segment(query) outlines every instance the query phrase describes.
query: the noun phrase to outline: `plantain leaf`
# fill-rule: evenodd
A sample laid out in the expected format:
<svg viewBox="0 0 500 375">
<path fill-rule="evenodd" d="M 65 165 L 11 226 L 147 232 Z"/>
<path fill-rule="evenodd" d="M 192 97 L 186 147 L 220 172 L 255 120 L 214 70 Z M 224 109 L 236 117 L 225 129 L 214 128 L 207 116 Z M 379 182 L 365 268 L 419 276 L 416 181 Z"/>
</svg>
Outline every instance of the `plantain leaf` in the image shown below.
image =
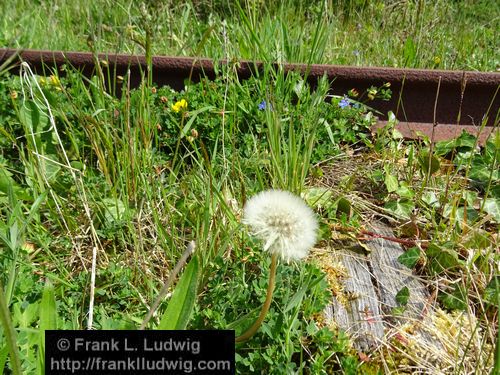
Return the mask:
<svg viewBox="0 0 500 375">
<path fill-rule="evenodd" d="M 45 352 L 45 330 L 53 330 L 57 329 L 57 314 L 55 292 L 54 287 L 50 280 L 47 279 L 43 290 L 39 313 L 40 319 L 39 323 L 40 345 L 40 358 L 44 358 Z"/>
<path fill-rule="evenodd" d="M 54 286 L 50 280 L 47 280 L 45 284 L 42 296 L 40 308 L 40 331 L 51 330 L 57 329 L 57 317 L 56 302 Z"/>
<path fill-rule="evenodd" d="M 169 302 L 166 310 L 161 319 L 158 329 L 167 330 L 178 330 L 185 329 L 189 320 L 196 301 L 198 280 L 200 272 L 199 265 L 197 257 L 193 257 L 187 266 L 178 283 Z"/>
</svg>

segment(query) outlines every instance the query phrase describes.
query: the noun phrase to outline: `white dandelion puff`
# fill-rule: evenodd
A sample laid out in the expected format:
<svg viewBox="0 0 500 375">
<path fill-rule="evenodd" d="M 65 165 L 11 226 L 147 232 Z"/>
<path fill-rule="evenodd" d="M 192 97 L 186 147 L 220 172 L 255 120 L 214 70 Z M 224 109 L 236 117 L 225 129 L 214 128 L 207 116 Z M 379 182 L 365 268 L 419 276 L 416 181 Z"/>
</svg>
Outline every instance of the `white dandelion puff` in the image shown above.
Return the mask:
<svg viewBox="0 0 500 375">
<path fill-rule="evenodd" d="M 318 224 L 314 213 L 301 198 L 287 191 L 275 190 L 268 190 L 259 193 L 253 197 L 245 204 L 242 222 L 250 226 L 253 235 L 264 241 L 264 250 L 277 255 L 286 261 L 302 259 L 307 256 L 309 250 L 316 243 Z"/>
</svg>

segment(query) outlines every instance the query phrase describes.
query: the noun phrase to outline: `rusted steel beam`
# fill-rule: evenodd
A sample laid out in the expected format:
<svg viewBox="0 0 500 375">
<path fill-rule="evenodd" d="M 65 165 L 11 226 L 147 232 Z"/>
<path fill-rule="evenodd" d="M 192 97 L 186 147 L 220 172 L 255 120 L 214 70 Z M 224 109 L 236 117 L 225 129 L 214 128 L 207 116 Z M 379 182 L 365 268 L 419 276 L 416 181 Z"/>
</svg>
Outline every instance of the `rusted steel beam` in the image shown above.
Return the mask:
<svg viewBox="0 0 500 375">
<path fill-rule="evenodd" d="M 414 139 L 421 138 L 423 135 L 435 142 L 452 139 L 458 137 L 464 130 L 470 134 L 477 136 L 479 144 L 484 145 L 489 136 L 495 131 L 500 131 L 499 129 L 491 126 L 486 126 L 481 130 L 479 126 L 467 125 L 445 124 L 438 124 L 434 127 L 432 123 L 422 123 L 401 121 L 396 125 L 396 129 L 407 139 Z M 373 127 L 372 132 L 387 125 L 387 121 L 380 121 Z"/>
<path fill-rule="evenodd" d="M 432 125 L 447 124 L 439 127 L 439 137 L 449 138 L 457 134 L 462 128 L 475 133 L 483 121 L 487 122 L 488 127 L 498 126 L 500 107 L 500 73 L 411 69 L 351 67 L 350 66 L 285 64 L 284 68 L 288 71 L 296 71 L 307 75 L 308 81 L 314 85 L 321 76 L 326 75 L 332 82 L 332 94 L 341 95 L 355 87 L 360 93 L 372 86 L 380 86 L 389 81 L 393 94 L 390 101 L 375 100 L 367 103 L 373 108 L 383 114 L 379 116 L 383 121 L 388 111 L 393 111 L 398 119 L 406 124 L 410 130 L 404 134 L 411 137 L 414 132 L 410 129 L 416 125 L 419 130 L 427 133 L 432 129 Z M 101 54 L 49 51 L 26 50 L 20 52 L 17 61 L 26 61 L 36 72 L 41 73 L 49 67 L 60 67 L 65 64 L 73 66 L 89 76 L 95 73 L 95 60 L 106 61 L 115 77 L 130 72 L 131 85 L 135 87 L 139 84 L 142 74 L 146 69 L 146 61 L 144 56 L 117 54 Z M 194 82 L 205 76 L 212 80 L 215 76 L 214 62 L 210 59 L 198 58 L 153 56 L 153 81 L 158 85 L 168 85 L 177 90 L 183 89 L 185 80 L 190 78 Z M 263 64 L 247 61 L 240 61 L 234 65 L 240 78 L 245 79 L 263 68 Z M 0 49 L 0 64 L 14 54 L 17 50 L 7 49 Z"/>
</svg>

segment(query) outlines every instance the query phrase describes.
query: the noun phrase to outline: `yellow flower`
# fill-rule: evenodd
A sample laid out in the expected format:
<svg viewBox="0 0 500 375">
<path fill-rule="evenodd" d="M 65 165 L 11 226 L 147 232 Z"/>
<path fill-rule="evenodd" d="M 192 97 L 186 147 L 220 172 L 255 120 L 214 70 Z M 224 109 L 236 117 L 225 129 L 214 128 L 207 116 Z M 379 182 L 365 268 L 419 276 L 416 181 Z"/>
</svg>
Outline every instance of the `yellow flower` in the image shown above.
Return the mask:
<svg viewBox="0 0 500 375">
<path fill-rule="evenodd" d="M 370 100 L 374 100 L 377 94 L 377 89 L 373 88 L 370 88 L 368 91 L 368 95 L 367 95 Z"/>
<path fill-rule="evenodd" d="M 181 100 L 172 105 L 172 110 L 177 113 L 181 111 L 185 111 L 187 108 L 188 104 L 186 100 L 185 99 L 181 99 Z"/>
<path fill-rule="evenodd" d="M 54 75 L 51 75 L 49 79 L 50 79 L 50 83 L 51 85 L 57 87 L 61 85 L 60 81 L 58 77 Z"/>
</svg>

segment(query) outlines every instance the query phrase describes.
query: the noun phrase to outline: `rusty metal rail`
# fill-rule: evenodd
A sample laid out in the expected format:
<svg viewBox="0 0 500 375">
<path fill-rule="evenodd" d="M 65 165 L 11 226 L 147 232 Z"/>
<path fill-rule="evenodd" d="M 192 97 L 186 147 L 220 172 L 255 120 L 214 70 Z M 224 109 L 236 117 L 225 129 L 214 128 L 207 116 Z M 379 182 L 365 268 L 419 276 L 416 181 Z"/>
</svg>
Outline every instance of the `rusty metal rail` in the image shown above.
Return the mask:
<svg viewBox="0 0 500 375">
<path fill-rule="evenodd" d="M 392 97 L 389 101 L 375 100 L 368 103 L 371 107 L 382 113 L 378 127 L 385 123 L 384 115 L 389 111 L 393 111 L 400 122 L 398 128 L 406 138 L 414 138 L 420 132 L 439 140 L 454 137 L 464 129 L 476 135 L 482 122 L 486 121 L 486 128 L 479 137 L 483 141 L 493 129 L 498 129 L 500 110 L 500 73 L 410 69 L 350 67 L 346 66 L 285 64 L 285 70 L 298 71 L 307 75 L 308 81 L 314 85 L 321 76 L 326 75 L 332 82 L 332 94 L 341 95 L 355 87 L 360 93 L 372 86 L 380 86 L 387 82 L 391 83 Z M 48 68 L 59 68 L 64 64 L 73 66 L 88 76 L 94 74 L 96 60 L 105 61 L 112 70 L 114 77 L 130 72 L 131 86 L 137 86 L 146 67 L 145 57 L 120 54 L 99 54 L 49 51 L 0 49 L 0 65 L 14 55 L 19 54 L 13 59 L 14 64 L 25 61 L 37 72 L 41 73 Z M 175 89 L 183 88 L 185 80 L 189 78 L 195 82 L 205 76 L 211 79 L 215 77 L 214 63 L 210 60 L 202 58 L 168 57 L 153 57 L 153 81 L 160 86 L 166 84 Z M 236 65 L 238 76 L 242 79 L 248 78 L 258 70 L 262 68 L 262 64 L 248 61 L 241 61 Z"/>
</svg>

